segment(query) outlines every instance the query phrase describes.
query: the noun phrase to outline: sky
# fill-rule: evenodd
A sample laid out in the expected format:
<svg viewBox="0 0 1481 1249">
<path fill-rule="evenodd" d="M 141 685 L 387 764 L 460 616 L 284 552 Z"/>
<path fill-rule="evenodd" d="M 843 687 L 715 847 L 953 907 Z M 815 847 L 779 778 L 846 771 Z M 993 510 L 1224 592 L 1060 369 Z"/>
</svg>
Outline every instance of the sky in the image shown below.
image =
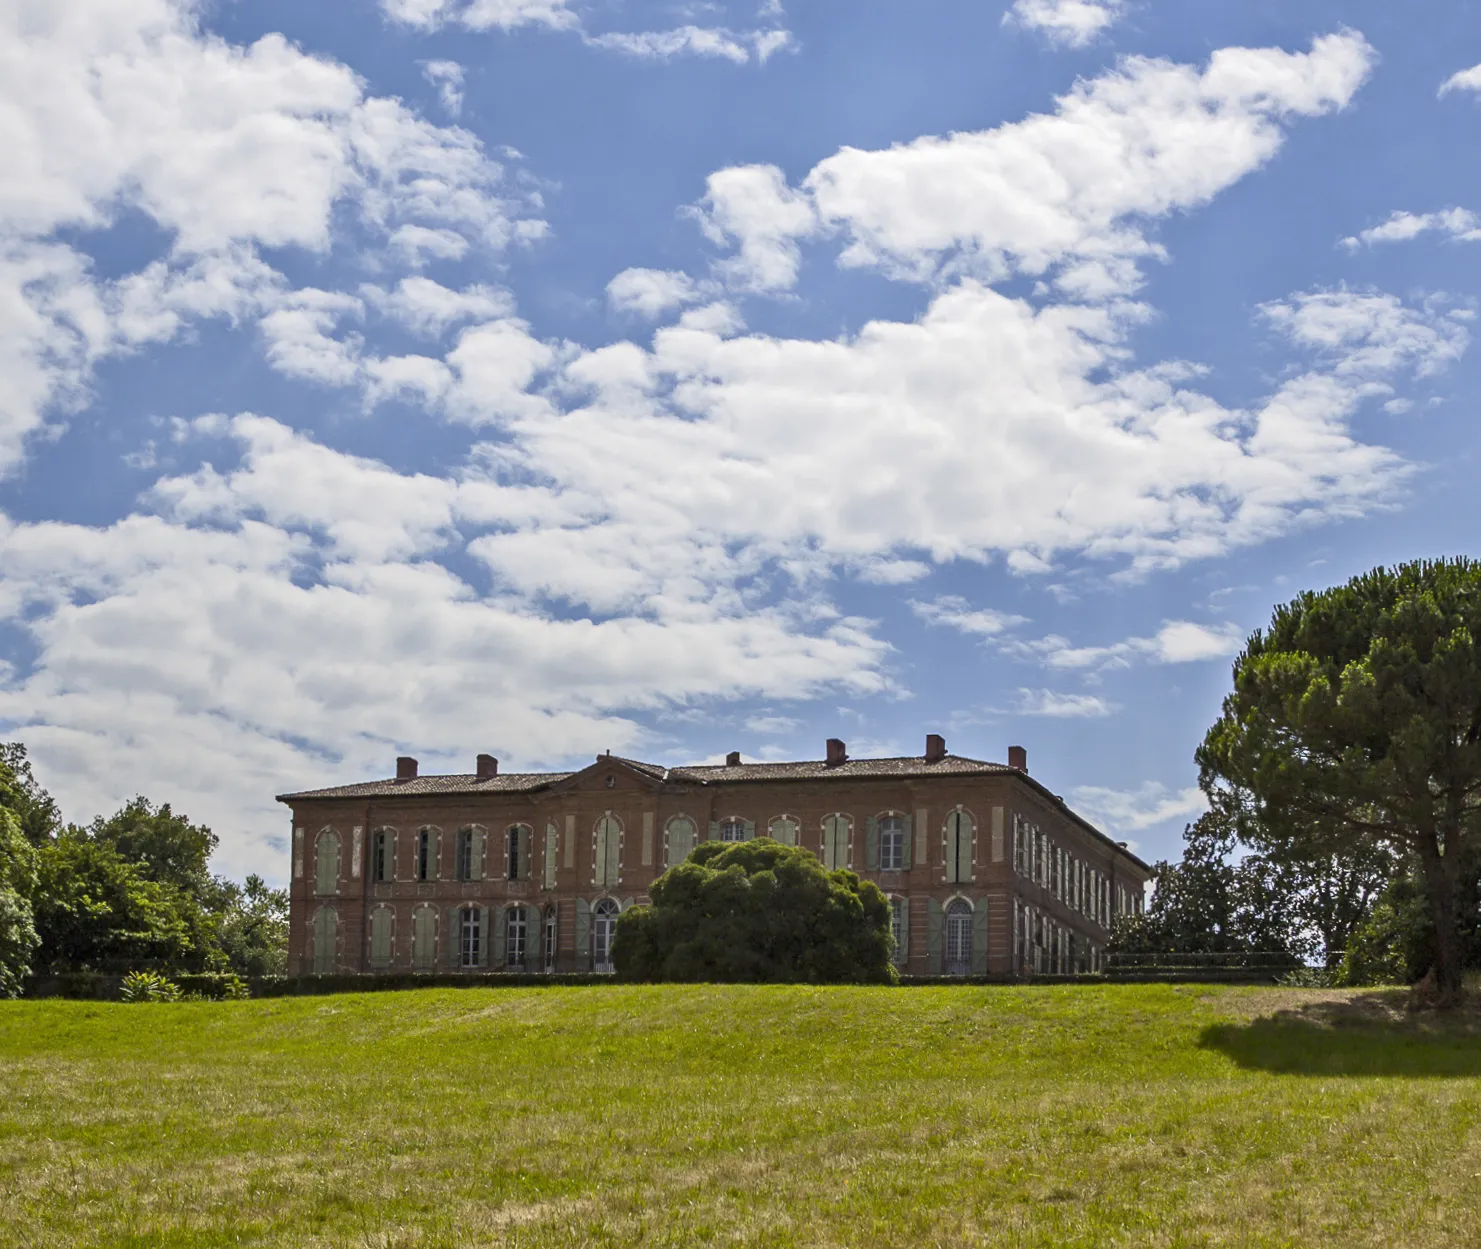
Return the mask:
<svg viewBox="0 0 1481 1249">
<path fill-rule="evenodd" d="M 1276 604 L 1386 562 L 1477 552 L 1478 357 L 1472 343 L 1481 272 L 1481 10 L 1464 0 L 1436 0 L 1423 20 L 1380 0 L 866 0 L 589 0 L 0 0 L 0 679 L 0 733 L 25 744 L 67 818 L 83 822 L 142 793 L 214 828 L 219 871 L 286 878 L 288 815 L 275 793 L 390 775 L 400 753 L 430 772 L 469 772 L 479 751 L 511 770 L 575 768 L 603 751 L 665 763 L 818 757 L 834 735 L 856 756 L 918 754 L 936 731 L 956 754 L 999 761 L 1021 743 L 1034 776 L 1147 859 L 1177 856 L 1183 825 L 1202 810 L 1192 755 L 1228 690 L 1231 660 Z"/>
</svg>

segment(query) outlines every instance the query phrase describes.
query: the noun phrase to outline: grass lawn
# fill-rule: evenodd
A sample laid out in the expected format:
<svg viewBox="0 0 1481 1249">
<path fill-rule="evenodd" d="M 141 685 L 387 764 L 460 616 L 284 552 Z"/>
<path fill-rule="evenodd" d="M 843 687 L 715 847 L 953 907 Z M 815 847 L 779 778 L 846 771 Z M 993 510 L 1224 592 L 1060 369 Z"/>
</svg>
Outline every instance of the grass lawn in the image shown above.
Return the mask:
<svg viewBox="0 0 1481 1249">
<path fill-rule="evenodd" d="M 245 1002 L 124 1005 L 60 1002 L 0 1003 L 0 1242 L 6 1245 L 743 1246 L 1481 1245 L 1481 1017 L 1407 1019 L 1389 994 L 1150 986 L 985 988 L 619 987 L 432 991 Z"/>
</svg>

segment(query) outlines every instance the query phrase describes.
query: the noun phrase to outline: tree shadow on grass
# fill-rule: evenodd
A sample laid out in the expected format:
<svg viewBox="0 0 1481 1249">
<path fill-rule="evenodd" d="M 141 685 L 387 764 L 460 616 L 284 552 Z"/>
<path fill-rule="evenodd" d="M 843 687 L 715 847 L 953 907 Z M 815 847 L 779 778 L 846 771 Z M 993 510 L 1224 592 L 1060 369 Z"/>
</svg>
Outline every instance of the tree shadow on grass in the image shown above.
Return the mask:
<svg viewBox="0 0 1481 1249">
<path fill-rule="evenodd" d="M 1411 1014 L 1405 1010 L 1406 991 L 1396 990 L 1307 1001 L 1241 1022 L 1222 1022 L 1205 1028 L 1199 1038 L 1199 1047 L 1224 1053 L 1242 1068 L 1276 1073 L 1323 1076 L 1481 1077 L 1481 1011 L 1474 1004 L 1453 1012 Z"/>
</svg>

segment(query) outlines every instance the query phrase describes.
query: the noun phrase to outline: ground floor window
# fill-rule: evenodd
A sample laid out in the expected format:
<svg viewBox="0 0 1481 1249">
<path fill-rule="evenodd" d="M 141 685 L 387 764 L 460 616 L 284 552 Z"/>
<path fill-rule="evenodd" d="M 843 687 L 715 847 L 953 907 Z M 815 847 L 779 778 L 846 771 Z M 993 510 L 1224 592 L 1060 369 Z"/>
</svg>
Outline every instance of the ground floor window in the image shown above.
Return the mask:
<svg viewBox="0 0 1481 1249">
<path fill-rule="evenodd" d="M 463 909 L 460 914 L 459 933 L 459 951 L 461 968 L 470 968 L 478 966 L 480 960 L 482 937 L 479 912 L 477 908 L 469 907 Z"/>
<path fill-rule="evenodd" d="M 506 962 L 509 967 L 523 969 L 525 964 L 527 943 L 527 927 L 524 907 L 512 907 L 507 913 L 506 926 Z"/>
<path fill-rule="evenodd" d="M 612 899 L 601 899 L 593 909 L 593 958 L 594 970 L 604 973 L 613 972 L 612 951 L 615 939 L 615 931 L 619 908 Z"/>
<path fill-rule="evenodd" d="M 901 958 L 901 953 L 904 948 L 904 932 L 903 921 L 904 899 L 893 896 L 890 900 L 891 916 L 891 932 L 895 945 L 895 961 L 899 962 Z"/>
<path fill-rule="evenodd" d="M 544 920 L 544 967 L 546 972 L 554 972 L 555 966 L 557 927 L 556 909 L 552 907 L 547 910 Z"/>
<path fill-rule="evenodd" d="M 963 976 L 970 973 L 972 957 L 972 907 L 964 900 L 958 899 L 949 904 L 946 913 L 946 974 Z"/>
<path fill-rule="evenodd" d="M 331 908 L 326 907 L 320 909 L 315 915 L 313 923 L 313 969 L 315 974 L 329 974 L 335 971 L 338 935 L 337 913 Z"/>
</svg>

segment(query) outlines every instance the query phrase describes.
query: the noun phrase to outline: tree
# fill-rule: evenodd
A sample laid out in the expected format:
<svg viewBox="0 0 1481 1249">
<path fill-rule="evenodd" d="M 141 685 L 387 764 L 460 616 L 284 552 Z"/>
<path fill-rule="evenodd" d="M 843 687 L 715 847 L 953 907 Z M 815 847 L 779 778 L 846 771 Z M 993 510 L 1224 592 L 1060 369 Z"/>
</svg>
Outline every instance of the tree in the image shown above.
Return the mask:
<svg viewBox="0 0 1481 1249">
<path fill-rule="evenodd" d="M 1252 854 L 1235 861 L 1236 840 L 1230 826 L 1212 811 L 1184 829 L 1185 847 L 1181 862 L 1160 861 L 1154 865 L 1152 897 L 1144 913 L 1120 918 L 1108 947 L 1111 952 L 1142 953 L 1237 953 L 1276 952 L 1297 955 L 1302 945 L 1301 925 L 1292 912 L 1288 881 L 1265 860 Z"/>
<path fill-rule="evenodd" d="M 225 904 L 218 917 L 218 937 L 220 948 L 232 971 L 245 976 L 284 975 L 287 969 L 288 894 L 286 889 L 272 890 L 259 875 L 247 876 L 244 886 L 222 881 Z"/>
<path fill-rule="evenodd" d="M 139 866 L 124 859 L 112 846 L 68 830 L 37 853 L 37 885 L 33 895 L 36 930 L 41 942 L 36 961 L 49 972 L 84 970 L 119 972 L 141 967 L 197 971 L 209 965 L 207 928 L 200 907 L 173 885 L 148 879 Z"/>
<path fill-rule="evenodd" d="M 215 883 L 209 872 L 209 859 L 220 841 L 207 826 L 192 824 L 186 816 L 174 814 L 169 802 L 156 807 L 145 797 L 137 796 L 111 817 L 98 816 L 86 830 L 86 836 L 95 841 L 109 845 L 124 859 L 137 865 L 146 879 L 171 885 L 204 901 L 212 894 Z"/>
<path fill-rule="evenodd" d="M 711 981 L 891 983 L 898 977 L 893 966 L 889 903 L 876 886 L 845 870 L 827 872 L 810 851 L 761 838 L 739 843 L 705 842 L 651 885 L 652 905 L 629 908 L 619 919 L 613 955 L 618 973 L 626 979 L 649 981 Z"/>
<path fill-rule="evenodd" d="M 1197 753 L 1201 783 L 1217 810 L 1232 820 L 1242 841 L 1314 861 L 1328 854 L 1350 859 L 1377 846 L 1414 857 L 1420 868 L 1435 932 L 1434 970 L 1440 1004 L 1453 1006 L 1462 996 L 1462 961 L 1458 919 L 1461 861 L 1481 830 L 1481 567 L 1465 559 L 1412 563 L 1368 573 L 1328 590 L 1305 593 L 1274 612 L 1269 629 L 1252 634 L 1233 667 L 1233 690 Z"/>
<path fill-rule="evenodd" d="M 36 852 L 27 839 L 20 821 L 12 810 L 0 806 L 0 998 L 17 997 L 30 973 L 33 954 L 39 943 L 30 898 L 36 886 Z"/>
<path fill-rule="evenodd" d="M 19 821 L 23 834 L 32 845 L 39 846 L 52 839 L 61 830 L 62 822 L 56 803 L 51 796 L 35 779 L 25 745 L 18 742 L 0 743 L 0 808 L 10 809 Z"/>
</svg>

